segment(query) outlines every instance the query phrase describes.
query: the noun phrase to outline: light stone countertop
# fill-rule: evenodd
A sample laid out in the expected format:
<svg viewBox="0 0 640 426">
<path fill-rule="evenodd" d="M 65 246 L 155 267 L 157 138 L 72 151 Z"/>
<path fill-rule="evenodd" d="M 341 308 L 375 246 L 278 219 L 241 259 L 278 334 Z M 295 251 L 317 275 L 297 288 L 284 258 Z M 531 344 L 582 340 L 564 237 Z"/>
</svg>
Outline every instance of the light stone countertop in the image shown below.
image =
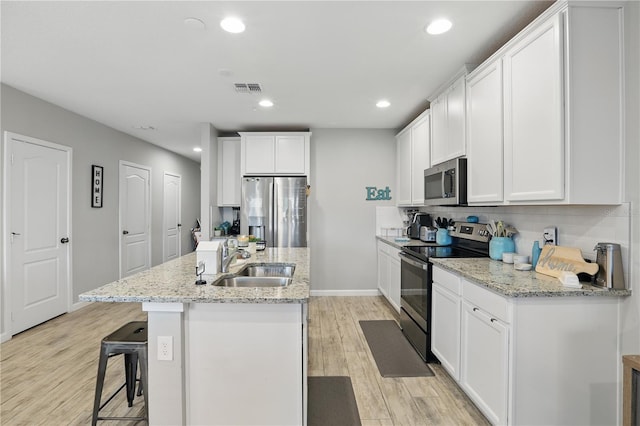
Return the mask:
<svg viewBox="0 0 640 426">
<path fill-rule="evenodd" d="M 571 296 L 599 296 L 622 297 L 631 295 L 631 290 L 619 290 L 609 289 L 593 286 L 587 283 L 581 282 L 582 288 L 576 288 L 564 287 L 557 278 L 538 273 L 534 271 L 518 271 L 513 268 L 513 264 L 507 264 L 487 258 L 431 258 L 430 262 L 465 278 L 477 284 L 506 297 L 548 297 Z M 425 245 L 423 241 L 411 239 L 409 242 L 395 241 L 396 237 L 377 236 L 376 238 L 398 249 L 404 246 Z"/>
<path fill-rule="evenodd" d="M 251 258 L 231 266 L 228 273 L 218 274 L 212 279 L 207 279 L 207 285 L 195 285 L 196 252 L 194 252 L 123 279 L 110 283 L 91 291 L 79 295 L 80 301 L 119 302 L 213 303 L 268 303 L 272 304 L 289 303 L 307 303 L 309 296 L 309 248 L 267 248 L 266 250 L 252 254 Z M 296 264 L 292 283 L 286 287 L 252 288 L 213 287 L 210 283 L 221 276 L 232 274 L 247 264 L 262 262 L 283 262 Z"/>
<path fill-rule="evenodd" d="M 602 288 L 581 282 L 582 288 L 576 288 L 564 287 L 557 278 L 538 273 L 534 271 L 518 271 L 514 269 L 513 264 L 509 264 L 487 258 L 462 259 L 458 258 L 447 258 L 437 259 L 429 259 L 434 264 L 461 276 L 474 283 L 507 297 L 551 297 L 574 296 L 597 296 L 622 297 L 631 295 L 631 290 L 619 290 Z"/>
</svg>

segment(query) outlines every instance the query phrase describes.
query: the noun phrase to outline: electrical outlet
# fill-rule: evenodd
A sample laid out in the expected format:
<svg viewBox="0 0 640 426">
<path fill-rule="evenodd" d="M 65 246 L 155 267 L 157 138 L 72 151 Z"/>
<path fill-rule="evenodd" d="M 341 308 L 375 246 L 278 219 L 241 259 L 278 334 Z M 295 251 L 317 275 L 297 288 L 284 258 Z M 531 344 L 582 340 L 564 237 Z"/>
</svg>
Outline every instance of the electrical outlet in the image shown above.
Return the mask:
<svg viewBox="0 0 640 426">
<path fill-rule="evenodd" d="M 558 245 L 558 234 L 557 227 L 548 227 L 544 229 L 543 236 L 543 241 L 544 245 Z"/>
<path fill-rule="evenodd" d="M 160 360 L 173 361 L 173 340 L 172 336 L 158 336 L 157 343 L 157 349 L 158 351 L 157 355 L 157 359 Z"/>
</svg>

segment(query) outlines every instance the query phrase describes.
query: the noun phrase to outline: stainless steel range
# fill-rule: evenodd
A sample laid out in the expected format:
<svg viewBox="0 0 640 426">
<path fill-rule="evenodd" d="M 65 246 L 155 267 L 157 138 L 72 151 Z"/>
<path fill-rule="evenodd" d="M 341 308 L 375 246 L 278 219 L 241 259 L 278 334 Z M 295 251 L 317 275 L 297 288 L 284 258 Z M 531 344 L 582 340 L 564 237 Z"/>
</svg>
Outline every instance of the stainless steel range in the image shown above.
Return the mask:
<svg viewBox="0 0 640 426">
<path fill-rule="evenodd" d="M 452 244 L 448 246 L 441 246 L 431 243 L 420 245 L 405 246 L 400 253 L 401 261 L 401 302 L 400 325 L 404 334 L 425 361 L 436 359 L 431 352 L 431 311 L 432 289 L 432 265 L 429 261 L 430 258 L 462 258 L 489 257 L 489 241 L 490 237 L 485 225 L 477 223 L 456 223 L 450 234 L 452 238 Z"/>
</svg>

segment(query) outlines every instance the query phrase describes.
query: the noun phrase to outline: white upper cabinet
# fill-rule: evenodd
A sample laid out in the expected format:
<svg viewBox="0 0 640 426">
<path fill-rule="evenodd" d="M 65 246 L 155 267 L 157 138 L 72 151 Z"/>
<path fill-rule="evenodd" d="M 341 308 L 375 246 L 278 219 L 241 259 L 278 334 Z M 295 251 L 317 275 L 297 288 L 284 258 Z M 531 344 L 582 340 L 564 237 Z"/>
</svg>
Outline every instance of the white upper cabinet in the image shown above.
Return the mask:
<svg viewBox="0 0 640 426">
<path fill-rule="evenodd" d="M 503 125 L 502 62 L 498 59 L 484 66 L 467 79 L 467 168 L 467 195 L 468 203 L 496 203 L 501 204 L 503 200 Z"/>
<path fill-rule="evenodd" d="M 411 188 L 412 180 L 411 169 L 411 132 L 410 128 L 406 128 L 396 136 L 397 160 L 397 191 L 396 195 L 397 205 L 404 206 L 409 206 L 412 204 L 411 197 L 412 193 Z"/>
<path fill-rule="evenodd" d="M 396 136 L 397 150 L 397 185 L 396 204 L 400 206 L 422 206 L 424 203 L 424 169 L 428 168 L 430 164 L 430 111 L 428 110 L 423 113 L 411 123 Z"/>
<path fill-rule="evenodd" d="M 564 198 L 564 156 L 562 62 L 562 28 L 561 15 L 556 15 L 540 25 L 508 50 L 504 55 L 505 133 L 505 180 L 505 201 L 560 200 Z"/>
<path fill-rule="evenodd" d="M 412 149 L 411 160 L 411 198 L 413 205 L 424 205 L 424 170 L 430 167 L 430 114 L 426 113 L 419 118 L 411 127 L 411 145 Z"/>
<path fill-rule="evenodd" d="M 621 3 L 575 3 L 557 2 L 467 77 L 467 140 L 469 200 L 470 204 L 620 204 L 623 198 L 624 154 L 623 125 L 624 115 L 622 23 L 624 19 Z M 501 142 L 503 157 L 501 178 L 499 159 Z M 502 77 L 502 94 L 497 86 Z M 434 140 L 438 132 L 434 122 Z"/>
<path fill-rule="evenodd" d="M 310 132 L 284 133 L 262 132 L 241 132 L 241 175 L 310 175 Z"/>
<path fill-rule="evenodd" d="M 239 137 L 222 137 L 218 139 L 218 206 L 222 206 L 239 207 L 241 203 L 241 184 L 240 161 L 241 144 Z"/>
<path fill-rule="evenodd" d="M 431 158 L 431 165 L 436 165 L 449 160 L 460 157 L 465 155 L 466 151 L 465 134 L 465 102 L 466 98 L 465 75 L 458 78 L 432 101 L 431 106 L 433 120 L 432 125 Z"/>
</svg>

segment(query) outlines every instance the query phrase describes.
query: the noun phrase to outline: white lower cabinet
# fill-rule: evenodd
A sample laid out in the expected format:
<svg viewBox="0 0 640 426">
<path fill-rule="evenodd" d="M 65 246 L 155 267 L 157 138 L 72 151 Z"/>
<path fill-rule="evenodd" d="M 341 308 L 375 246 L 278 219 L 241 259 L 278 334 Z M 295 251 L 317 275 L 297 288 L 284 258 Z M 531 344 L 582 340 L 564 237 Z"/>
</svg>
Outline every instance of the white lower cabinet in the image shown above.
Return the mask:
<svg viewBox="0 0 640 426">
<path fill-rule="evenodd" d="M 378 267 L 378 289 L 383 296 L 387 299 L 397 312 L 400 312 L 400 281 L 401 275 L 399 254 L 400 250 L 382 241 L 378 241 L 378 249 L 377 253 Z"/>
<path fill-rule="evenodd" d="M 460 376 L 460 331 L 461 311 L 460 278 L 438 268 L 433 268 L 432 309 L 432 352 L 437 357 L 441 364 L 455 380 L 459 380 Z"/>
<path fill-rule="evenodd" d="M 462 336 L 461 369 L 460 385 L 493 424 L 507 424 L 508 356 L 509 327 L 489 313 L 473 304 L 463 301 L 461 329 Z"/>
<path fill-rule="evenodd" d="M 612 425 L 622 423 L 618 413 L 621 402 L 616 390 L 619 386 L 617 370 L 620 364 L 618 318 L 621 300 L 615 297 L 577 296 L 506 297 L 434 264 L 433 271 L 432 327 L 432 350 L 447 371 L 492 424 L 504 425 Z"/>
</svg>

